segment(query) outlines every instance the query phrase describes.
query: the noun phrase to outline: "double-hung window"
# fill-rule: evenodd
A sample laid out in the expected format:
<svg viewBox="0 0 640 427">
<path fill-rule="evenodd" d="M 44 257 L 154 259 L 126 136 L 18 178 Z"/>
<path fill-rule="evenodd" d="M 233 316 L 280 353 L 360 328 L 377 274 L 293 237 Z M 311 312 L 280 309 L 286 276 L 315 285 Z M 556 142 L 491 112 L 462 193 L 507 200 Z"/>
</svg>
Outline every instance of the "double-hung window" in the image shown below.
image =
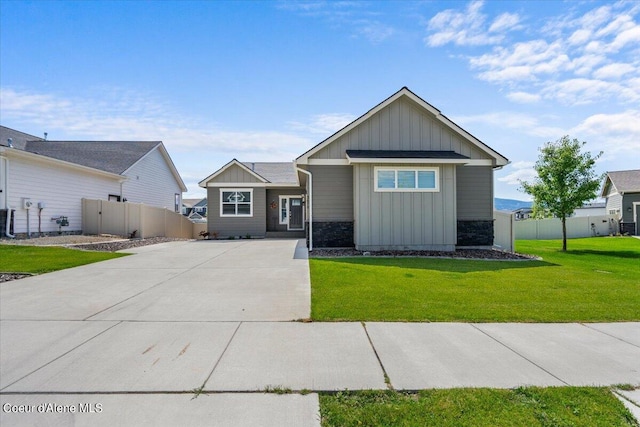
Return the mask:
<svg viewBox="0 0 640 427">
<path fill-rule="evenodd" d="M 435 192 L 439 191 L 439 169 L 435 167 L 374 167 L 375 178 L 374 189 L 377 192 Z"/>
<path fill-rule="evenodd" d="M 253 189 L 221 189 L 220 194 L 220 217 L 241 216 L 251 217 L 253 212 L 252 206 L 253 198 Z"/>
</svg>

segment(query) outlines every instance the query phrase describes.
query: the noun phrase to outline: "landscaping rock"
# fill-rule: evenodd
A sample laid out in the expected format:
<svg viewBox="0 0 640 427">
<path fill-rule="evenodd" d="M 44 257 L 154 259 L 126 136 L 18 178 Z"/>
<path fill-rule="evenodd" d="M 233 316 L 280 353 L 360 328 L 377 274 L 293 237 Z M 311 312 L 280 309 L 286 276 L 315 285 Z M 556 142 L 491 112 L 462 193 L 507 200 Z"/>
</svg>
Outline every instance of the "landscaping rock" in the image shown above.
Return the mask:
<svg viewBox="0 0 640 427">
<path fill-rule="evenodd" d="M 525 254 L 521 254 L 493 249 L 460 249 L 452 252 L 446 251 L 423 251 L 419 250 L 401 251 L 393 251 L 389 250 L 381 251 L 362 251 L 346 248 L 348 249 L 315 249 L 308 255 L 312 258 L 335 257 L 358 257 L 362 256 L 395 257 L 427 257 L 450 258 L 493 260 L 533 260 L 538 258 L 534 256 Z"/>
</svg>

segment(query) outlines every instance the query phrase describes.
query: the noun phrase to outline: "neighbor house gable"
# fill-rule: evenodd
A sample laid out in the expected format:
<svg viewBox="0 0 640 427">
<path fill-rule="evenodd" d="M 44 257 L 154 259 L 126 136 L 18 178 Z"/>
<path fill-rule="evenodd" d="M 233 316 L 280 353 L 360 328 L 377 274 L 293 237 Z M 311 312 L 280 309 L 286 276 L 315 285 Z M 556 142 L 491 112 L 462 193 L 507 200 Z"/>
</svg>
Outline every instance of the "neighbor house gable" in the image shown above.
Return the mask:
<svg viewBox="0 0 640 427">
<path fill-rule="evenodd" d="M 607 197 L 613 194 L 640 193 L 640 170 L 627 170 L 625 171 L 615 171 L 607 172 L 601 193 L 601 197 Z"/>
<path fill-rule="evenodd" d="M 508 160 L 457 125 L 432 106 L 405 87 L 370 110 L 362 116 L 311 149 L 296 159 L 296 164 L 348 164 L 346 150 L 418 151 L 451 151 L 470 158 L 469 164 L 499 166 L 507 165 Z"/>
<path fill-rule="evenodd" d="M 165 147 L 162 142 L 158 142 L 156 146 L 155 146 L 125 170 L 121 175 L 128 175 L 130 171 L 134 170 L 137 166 L 143 162 L 148 158 L 153 155 L 154 152 L 158 151 L 162 157 L 168 169 L 173 177 L 180 188 L 182 192 L 186 192 L 187 188 Z"/>
</svg>

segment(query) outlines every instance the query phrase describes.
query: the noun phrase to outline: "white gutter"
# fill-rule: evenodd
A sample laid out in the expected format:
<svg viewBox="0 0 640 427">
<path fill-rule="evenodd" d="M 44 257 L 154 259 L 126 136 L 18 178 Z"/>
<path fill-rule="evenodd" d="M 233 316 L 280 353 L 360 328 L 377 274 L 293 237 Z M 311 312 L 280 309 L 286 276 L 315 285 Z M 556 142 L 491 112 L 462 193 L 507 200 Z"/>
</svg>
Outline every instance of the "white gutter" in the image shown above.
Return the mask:
<svg viewBox="0 0 640 427">
<path fill-rule="evenodd" d="M 309 189 L 308 199 L 309 209 L 309 252 L 313 251 L 313 225 L 312 227 L 313 219 L 313 181 L 311 172 L 300 168 L 296 164 L 296 170 L 305 174 L 309 177 L 308 185 Z"/>
</svg>

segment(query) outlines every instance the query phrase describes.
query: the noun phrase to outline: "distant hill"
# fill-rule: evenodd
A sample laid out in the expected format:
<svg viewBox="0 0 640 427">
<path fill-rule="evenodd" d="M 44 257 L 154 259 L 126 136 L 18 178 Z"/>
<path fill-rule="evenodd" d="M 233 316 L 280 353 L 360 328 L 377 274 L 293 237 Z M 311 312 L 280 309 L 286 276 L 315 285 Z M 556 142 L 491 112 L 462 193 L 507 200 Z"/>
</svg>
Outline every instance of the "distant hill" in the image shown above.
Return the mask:
<svg viewBox="0 0 640 427">
<path fill-rule="evenodd" d="M 533 202 L 527 201 L 523 201 L 512 199 L 494 198 L 494 206 L 496 210 L 512 211 L 520 208 L 527 207 L 531 207 Z"/>
</svg>

